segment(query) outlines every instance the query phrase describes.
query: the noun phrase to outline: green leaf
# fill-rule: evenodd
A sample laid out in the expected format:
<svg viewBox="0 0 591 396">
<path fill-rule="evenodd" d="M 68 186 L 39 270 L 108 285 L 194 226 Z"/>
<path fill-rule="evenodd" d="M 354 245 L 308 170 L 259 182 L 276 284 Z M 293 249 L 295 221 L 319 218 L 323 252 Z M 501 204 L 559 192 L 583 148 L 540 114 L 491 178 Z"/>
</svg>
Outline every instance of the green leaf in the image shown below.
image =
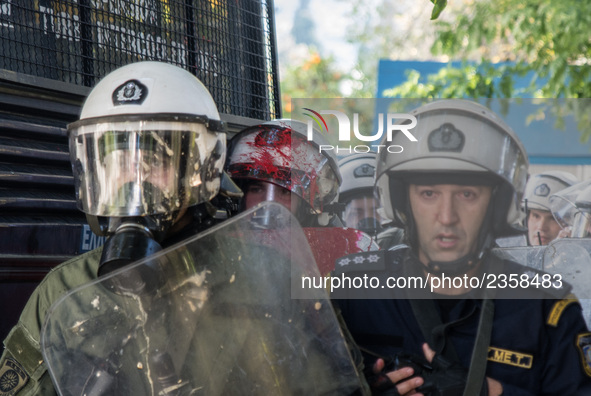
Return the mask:
<svg viewBox="0 0 591 396">
<path fill-rule="evenodd" d="M 433 10 L 431 16 L 431 20 L 434 20 L 438 18 L 442 11 L 446 8 L 447 4 L 447 0 L 431 0 L 431 1 L 434 5 Z"/>
</svg>

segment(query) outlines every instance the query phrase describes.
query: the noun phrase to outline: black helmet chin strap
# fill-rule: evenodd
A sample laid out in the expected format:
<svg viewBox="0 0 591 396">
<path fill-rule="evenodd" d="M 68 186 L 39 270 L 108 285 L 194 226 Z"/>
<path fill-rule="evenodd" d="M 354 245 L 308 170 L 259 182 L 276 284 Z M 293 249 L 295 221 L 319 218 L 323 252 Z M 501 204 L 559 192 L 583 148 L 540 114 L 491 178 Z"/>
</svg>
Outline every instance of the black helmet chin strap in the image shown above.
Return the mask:
<svg viewBox="0 0 591 396">
<path fill-rule="evenodd" d="M 438 276 L 444 274 L 451 276 L 455 276 L 463 274 L 467 272 L 474 267 L 478 260 L 475 253 L 471 253 L 466 255 L 455 260 L 449 261 L 437 261 L 429 260 L 428 264 L 424 265 L 426 270 L 430 273 Z"/>
<path fill-rule="evenodd" d="M 485 242 L 477 252 L 470 253 L 455 260 L 449 261 L 437 261 L 429 259 L 428 264 L 424 265 L 425 269 L 430 273 L 438 276 L 444 274 L 451 276 L 455 276 L 465 274 L 479 263 L 491 247 L 494 239 L 490 233 L 487 234 Z"/>
</svg>

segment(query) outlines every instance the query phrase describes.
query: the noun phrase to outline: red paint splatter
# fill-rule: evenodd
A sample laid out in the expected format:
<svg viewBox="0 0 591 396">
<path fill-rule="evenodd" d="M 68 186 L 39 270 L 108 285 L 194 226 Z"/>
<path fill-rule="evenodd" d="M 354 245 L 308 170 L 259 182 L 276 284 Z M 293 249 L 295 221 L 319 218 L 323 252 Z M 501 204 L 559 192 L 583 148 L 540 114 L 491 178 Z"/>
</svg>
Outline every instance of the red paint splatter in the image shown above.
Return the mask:
<svg viewBox="0 0 591 396">
<path fill-rule="evenodd" d="M 302 229 L 312 252 L 320 274 L 324 276 L 328 275 L 335 267 L 336 260 L 346 255 L 368 251 L 371 245 L 363 246 L 369 236 L 358 230 L 351 228 L 325 227 L 306 227 Z M 292 239 L 290 227 L 282 229 L 264 230 L 250 230 L 246 233 L 240 232 L 232 233 L 232 236 L 241 240 L 245 240 L 255 244 L 274 248 L 286 257 L 292 257 L 292 251 L 295 255 L 304 257 L 304 252 L 300 251 L 302 246 L 291 246 Z"/>
<path fill-rule="evenodd" d="M 319 228 L 307 227 L 303 229 L 309 243 L 321 275 L 325 275 L 334 270 L 336 260 L 346 255 L 365 251 L 362 247 L 362 240 L 368 236 L 357 229 L 349 228 L 341 228 L 333 227 Z"/>
<path fill-rule="evenodd" d="M 299 196 L 312 207 L 322 211 L 322 203 L 320 199 L 320 190 L 318 184 L 318 170 L 324 165 L 325 159 L 323 155 L 315 151 L 315 147 L 308 142 L 306 137 L 297 133 L 293 133 L 290 128 L 278 128 L 274 126 L 266 126 L 260 125 L 249 131 L 245 131 L 245 136 L 241 137 L 243 143 L 251 149 L 245 151 L 241 151 L 237 158 L 231 161 L 228 171 L 233 178 L 248 178 L 272 182 L 288 189 Z M 254 137 L 250 136 L 255 133 Z"/>
</svg>

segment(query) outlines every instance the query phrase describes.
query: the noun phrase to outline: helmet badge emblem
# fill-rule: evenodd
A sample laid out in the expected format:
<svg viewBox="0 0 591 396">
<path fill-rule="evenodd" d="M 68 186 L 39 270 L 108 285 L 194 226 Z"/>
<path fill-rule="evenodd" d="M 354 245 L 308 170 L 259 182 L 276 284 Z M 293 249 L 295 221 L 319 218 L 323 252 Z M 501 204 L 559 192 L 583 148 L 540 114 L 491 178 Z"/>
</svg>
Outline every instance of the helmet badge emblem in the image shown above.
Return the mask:
<svg viewBox="0 0 591 396">
<path fill-rule="evenodd" d="M 113 92 L 112 96 L 113 104 L 117 106 L 118 105 L 135 104 L 142 104 L 145 99 L 147 95 L 147 89 L 145 85 L 136 80 L 129 80 L 116 88 Z"/>
<path fill-rule="evenodd" d="M 354 169 L 353 174 L 355 178 L 366 177 L 373 177 L 375 172 L 375 168 L 372 166 L 368 164 L 363 164 Z"/>
<path fill-rule="evenodd" d="M 428 141 L 428 147 L 431 152 L 437 151 L 458 152 L 462 151 L 465 141 L 464 135 L 460 130 L 456 129 L 454 125 L 450 123 L 444 123 L 438 128 L 434 130 L 429 134 Z"/>
<path fill-rule="evenodd" d="M 542 184 L 537 186 L 534 191 L 534 195 L 539 196 L 545 197 L 549 195 L 550 191 L 550 189 L 546 183 L 544 183 Z"/>
</svg>

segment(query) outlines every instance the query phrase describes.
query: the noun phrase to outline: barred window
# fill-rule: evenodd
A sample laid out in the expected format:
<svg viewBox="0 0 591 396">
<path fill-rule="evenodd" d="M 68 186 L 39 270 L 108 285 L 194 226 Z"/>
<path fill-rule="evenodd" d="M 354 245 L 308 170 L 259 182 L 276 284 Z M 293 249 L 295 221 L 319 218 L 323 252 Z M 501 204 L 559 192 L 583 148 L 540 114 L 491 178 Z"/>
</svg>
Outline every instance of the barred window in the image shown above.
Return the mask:
<svg viewBox="0 0 591 396">
<path fill-rule="evenodd" d="M 195 75 L 208 87 L 221 113 L 266 120 L 280 117 L 279 92 L 273 20 L 273 0 L 32 0 L 26 1 L 0 0 L 0 68 L 24 74 L 90 87 L 94 86 L 98 80 L 119 66 L 142 60 L 157 60 L 181 66 Z"/>
</svg>

